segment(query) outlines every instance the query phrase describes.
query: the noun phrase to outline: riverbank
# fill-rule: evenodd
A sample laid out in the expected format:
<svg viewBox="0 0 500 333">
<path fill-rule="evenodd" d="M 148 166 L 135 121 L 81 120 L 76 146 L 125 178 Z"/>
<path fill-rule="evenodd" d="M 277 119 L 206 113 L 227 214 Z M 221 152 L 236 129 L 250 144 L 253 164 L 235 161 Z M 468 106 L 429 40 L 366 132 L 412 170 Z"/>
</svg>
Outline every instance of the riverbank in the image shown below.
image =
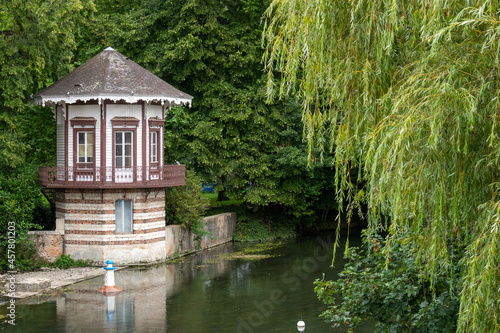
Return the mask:
<svg viewBox="0 0 500 333">
<path fill-rule="evenodd" d="M 23 298 L 39 294 L 41 292 L 56 289 L 105 274 L 105 270 L 101 267 L 80 267 L 76 268 L 63 269 L 55 268 L 43 268 L 42 270 L 38 271 L 18 273 L 14 274 L 15 278 L 16 290 L 14 298 Z M 11 278 L 12 274 L 0 274 L 0 295 L 8 298 L 9 286 L 9 278 Z M 117 270 L 125 268 L 126 267 L 117 267 Z"/>
<path fill-rule="evenodd" d="M 45 331 L 56 332 L 85 331 L 91 332 L 112 331 L 181 331 L 193 333 L 212 332 L 289 331 L 296 330 L 297 318 L 303 317 L 312 332 L 328 332 L 329 324 L 318 318 L 320 303 L 313 291 L 312 281 L 325 273 L 328 280 L 337 274 L 330 267 L 334 237 L 321 234 L 321 240 L 317 237 L 300 238 L 271 244 L 259 243 L 228 243 L 212 249 L 193 254 L 174 264 L 162 263 L 146 266 L 130 267 L 115 274 L 115 282 L 123 291 L 115 297 L 105 297 L 97 291 L 102 286 L 103 280 L 101 276 L 57 289 L 44 291 L 38 295 L 16 301 L 16 325 L 12 332 Z M 7 313 L 7 306 L 0 306 L 0 322 Z"/>
</svg>

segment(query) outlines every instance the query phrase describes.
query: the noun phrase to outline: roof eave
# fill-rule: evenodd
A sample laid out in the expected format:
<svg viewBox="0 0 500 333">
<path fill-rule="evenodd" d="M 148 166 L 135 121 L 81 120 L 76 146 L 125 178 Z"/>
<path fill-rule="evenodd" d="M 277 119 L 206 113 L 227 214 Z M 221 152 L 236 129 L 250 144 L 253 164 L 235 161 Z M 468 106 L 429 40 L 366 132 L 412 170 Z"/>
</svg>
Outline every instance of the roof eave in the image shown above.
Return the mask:
<svg viewBox="0 0 500 333">
<path fill-rule="evenodd" d="M 136 103 L 142 101 L 149 103 L 154 102 L 158 102 L 162 105 L 166 104 L 169 105 L 182 105 L 191 106 L 193 97 L 189 95 L 180 96 L 158 95 L 144 95 L 136 94 L 132 95 L 110 94 L 89 95 L 77 94 L 69 94 L 65 95 L 43 95 L 45 96 L 37 95 L 30 97 L 30 104 L 34 105 L 51 106 L 62 103 L 71 104 L 78 102 L 83 102 L 85 103 L 92 100 L 97 100 L 100 105 L 103 100 L 111 100 L 115 102 L 119 101 L 123 101 L 127 103 Z"/>
</svg>

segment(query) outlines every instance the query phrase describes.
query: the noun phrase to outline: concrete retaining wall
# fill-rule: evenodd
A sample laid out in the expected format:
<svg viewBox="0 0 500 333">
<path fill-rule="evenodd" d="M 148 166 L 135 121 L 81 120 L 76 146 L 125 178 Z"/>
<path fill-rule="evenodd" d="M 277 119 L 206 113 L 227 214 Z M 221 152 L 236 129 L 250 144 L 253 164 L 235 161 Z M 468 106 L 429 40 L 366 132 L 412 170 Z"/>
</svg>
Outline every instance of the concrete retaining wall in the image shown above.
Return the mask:
<svg viewBox="0 0 500 333">
<path fill-rule="evenodd" d="M 225 213 L 204 218 L 206 224 L 205 228 L 209 233 L 201 238 L 201 250 L 231 241 L 236 223 L 236 213 Z M 64 219 L 56 219 L 56 231 L 30 231 L 28 234 L 35 243 L 37 247 L 38 255 L 50 262 L 54 262 L 63 252 L 63 248 L 65 232 Z M 166 258 L 193 252 L 197 250 L 197 245 L 194 239 L 195 235 L 189 230 L 184 229 L 179 225 L 171 225 L 165 227 L 165 244 L 164 248 L 155 250 L 165 252 Z M 118 264 L 124 264 L 145 262 L 143 258 L 133 258 L 134 251 L 140 250 L 141 246 L 132 244 L 122 246 L 121 251 L 126 247 L 127 253 L 133 253 L 129 257 L 127 261 L 120 262 L 119 258 L 111 258 Z M 97 244 L 93 245 L 95 251 L 103 251 L 102 247 L 110 248 L 107 246 Z"/>
<path fill-rule="evenodd" d="M 233 234 L 236 224 L 236 213 L 225 213 L 204 218 L 205 228 L 209 233 L 201 238 L 201 249 L 209 248 L 221 244 L 229 242 L 232 240 Z M 196 251 L 196 243 L 194 239 L 195 235 L 189 230 L 185 229 L 179 225 L 171 225 L 166 227 L 166 231 L 167 257 L 171 257 L 175 255 L 179 255 Z"/>
</svg>

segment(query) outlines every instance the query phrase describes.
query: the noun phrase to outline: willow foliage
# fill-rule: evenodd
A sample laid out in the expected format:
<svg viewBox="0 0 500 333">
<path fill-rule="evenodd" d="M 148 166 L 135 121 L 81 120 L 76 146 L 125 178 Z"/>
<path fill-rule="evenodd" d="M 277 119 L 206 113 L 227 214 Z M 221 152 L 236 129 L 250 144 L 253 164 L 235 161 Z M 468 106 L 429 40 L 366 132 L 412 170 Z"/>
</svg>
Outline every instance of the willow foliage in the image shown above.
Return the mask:
<svg viewBox="0 0 500 333">
<path fill-rule="evenodd" d="M 296 0 L 274 0 L 266 13 L 266 25 L 263 42 L 266 48 L 264 59 L 268 77 L 268 100 L 291 94 L 297 95 L 303 102 L 304 133 L 310 148 L 319 147 L 333 152 L 335 157 L 337 190 L 340 204 L 347 199 L 352 208 L 357 201 L 366 200 L 369 206 L 369 226 L 372 230 L 389 227 L 388 242 L 395 241 L 417 245 L 420 268 L 432 276 L 451 267 L 447 244 L 457 242 L 466 246 L 458 330 L 462 332 L 492 332 L 500 330 L 500 212 L 500 143 L 499 139 L 500 77 L 499 59 L 500 47 L 499 1 L 383 0 L 370 1 Z M 386 225 L 382 216 L 389 216 L 390 225 Z"/>
</svg>

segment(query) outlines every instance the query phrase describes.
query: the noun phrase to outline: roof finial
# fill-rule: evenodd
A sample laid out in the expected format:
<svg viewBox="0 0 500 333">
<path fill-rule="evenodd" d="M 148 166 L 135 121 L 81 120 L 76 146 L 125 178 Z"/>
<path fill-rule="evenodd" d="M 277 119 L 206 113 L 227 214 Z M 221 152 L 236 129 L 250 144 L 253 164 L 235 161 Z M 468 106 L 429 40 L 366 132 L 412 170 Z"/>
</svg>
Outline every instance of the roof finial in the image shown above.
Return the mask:
<svg viewBox="0 0 500 333">
<path fill-rule="evenodd" d="M 112 47 L 108 47 L 103 51 L 115 51 Z"/>
</svg>

